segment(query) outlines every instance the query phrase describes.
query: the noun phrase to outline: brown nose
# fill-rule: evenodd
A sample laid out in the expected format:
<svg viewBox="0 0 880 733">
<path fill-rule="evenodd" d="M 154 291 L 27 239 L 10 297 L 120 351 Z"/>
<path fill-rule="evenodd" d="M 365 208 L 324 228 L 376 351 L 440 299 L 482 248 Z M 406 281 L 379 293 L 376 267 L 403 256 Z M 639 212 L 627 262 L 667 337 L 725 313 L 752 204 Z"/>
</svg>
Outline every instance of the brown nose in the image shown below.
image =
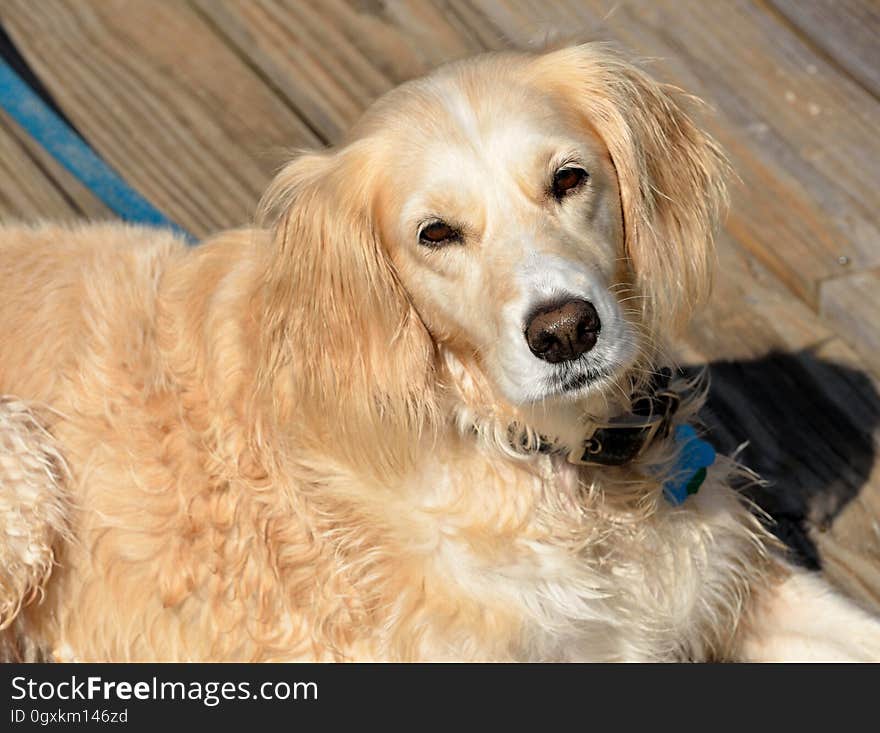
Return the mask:
<svg viewBox="0 0 880 733">
<path fill-rule="evenodd" d="M 573 299 L 561 304 L 555 303 L 539 307 L 530 316 L 526 323 L 525 336 L 530 349 L 535 356 L 551 363 L 557 363 L 574 360 L 594 347 L 601 327 L 600 320 L 596 310 L 592 304 L 582 299 Z"/>
</svg>

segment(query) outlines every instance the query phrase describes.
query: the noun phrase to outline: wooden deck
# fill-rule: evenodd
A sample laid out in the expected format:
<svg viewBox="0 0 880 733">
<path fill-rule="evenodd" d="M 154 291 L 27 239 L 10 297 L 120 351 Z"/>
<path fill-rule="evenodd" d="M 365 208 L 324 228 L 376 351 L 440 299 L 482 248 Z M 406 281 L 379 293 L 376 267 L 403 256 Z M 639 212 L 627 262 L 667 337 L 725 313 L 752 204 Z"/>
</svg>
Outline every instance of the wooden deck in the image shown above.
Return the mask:
<svg viewBox="0 0 880 733">
<path fill-rule="evenodd" d="M 756 495 L 779 521 L 780 533 L 809 560 L 822 566 L 847 592 L 880 609 L 880 180 L 880 7 L 872 0 L 433 0 L 1 0 L 0 21 L 68 118 L 104 158 L 154 204 L 197 236 L 250 221 L 261 192 L 290 149 L 333 143 L 372 100 L 392 86 L 448 60 L 493 48 L 538 46 L 549 37 L 614 40 L 637 55 L 654 59 L 654 73 L 706 99 L 717 112 L 707 123 L 728 151 L 741 178 L 720 244 L 720 265 L 713 303 L 698 316 L 682 353 L 685 364 L 711 363 L 714 383 L 708 419 L 715 427 L 715 442 L 729 450 L 750 439 L 743 456 L 772 483 Z M 107 210 L 0 114 L 0 218 L 106 218 Z"/>
</svg>

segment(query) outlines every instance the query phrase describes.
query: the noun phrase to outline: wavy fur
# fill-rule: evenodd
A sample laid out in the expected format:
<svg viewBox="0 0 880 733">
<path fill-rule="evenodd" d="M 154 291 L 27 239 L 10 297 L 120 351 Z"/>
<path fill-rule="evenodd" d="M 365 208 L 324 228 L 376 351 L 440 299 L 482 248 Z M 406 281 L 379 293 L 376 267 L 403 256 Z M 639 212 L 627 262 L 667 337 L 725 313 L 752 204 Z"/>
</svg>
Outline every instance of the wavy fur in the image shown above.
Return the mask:
<svg viewBox="0 0 880 733">
<path fill-rule="evenodd" d="M 4 650 L 6 656 L 68 660 L 690 660 L 811 656 L 810 646 L 784 642 L 786 598 L 803 596 L 804 579 L 775 556 L 770 536 L 729 483 L 739 467 L 719 460 L 699 494 L 675 508 L 662 499 L 661 485 L 674 466 L 676 445 L 666 440 L 624 468 L 580 468 L 533 450 L 540 435 L 571 444 L 583 431 L 583 414 L 601 418 L 627 411 L 631 392 L 659 362 L 663 346 L 707 289 L 713 224 L 723 203 L 723 160 L 715 144 L 690 121 L 684 96 L 600 46 L 582 46 L 541 55 L 503 54 L 452 65 L 380 99 L 340 149 L 303 154 L 282 170 L 263 201 L 264 226 L 223 233 L 193 249 L 166 233 L 122 225 L 8 226 L 0 229 L 0 315 L 9 328 L 0 342 L 0 392 L 53 408 L 51 422 L 42 423 L 12 400 L 0 405 L 0 553 Z M 612 371 L 572 398 L 509 399 L 500 343 L 520 350 L 523 380 L 540 366 L 502 316 L 527 303 L 527 283 L 565 282 L 578 267 L 590 284 L 602 277 L 603 337 Z M 430 215 L 452 210 L 463 228 L 460 249 L 429 252 L 415 242 L 416 198 L 449 166 L 455 175 L 430 202 Z M 590 183 L 564 204 L 546 198 L 549 139 L 590 166 Z M 875 622 L 838 599 L 823 607 L 843 627 L 856 618 L 863 647 L 833 647 L 845 656 L 878 651 Z M 691 421 L 700 404 L 696 398 L 678 416 Z M 25 532 L 36 553 L 31 556 L 15 538 Z"/>
</svg>

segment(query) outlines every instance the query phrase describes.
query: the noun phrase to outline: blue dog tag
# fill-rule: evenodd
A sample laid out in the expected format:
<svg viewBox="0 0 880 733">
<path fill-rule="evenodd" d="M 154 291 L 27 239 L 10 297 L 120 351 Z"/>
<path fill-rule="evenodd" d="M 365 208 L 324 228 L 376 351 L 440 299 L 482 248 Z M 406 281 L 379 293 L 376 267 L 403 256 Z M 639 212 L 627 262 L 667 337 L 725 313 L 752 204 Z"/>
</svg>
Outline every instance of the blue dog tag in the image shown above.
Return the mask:
<svg viewBox="0 0 880 733">
<path fill-rule="evenodd" d="M 663 490 L 666 499 L 674 506 L 679 506 L 686 500 L 689 495 L 697 493 L 707 474 L 707 468 L 714 463 L 716 456 L 714 446 L 698 437 L 693 427 L 683 423 L 675 429 L 675 439 L 680 447 L 678 460 L 674 469 L 673 477 L 664 483 Z"/>
</svg>

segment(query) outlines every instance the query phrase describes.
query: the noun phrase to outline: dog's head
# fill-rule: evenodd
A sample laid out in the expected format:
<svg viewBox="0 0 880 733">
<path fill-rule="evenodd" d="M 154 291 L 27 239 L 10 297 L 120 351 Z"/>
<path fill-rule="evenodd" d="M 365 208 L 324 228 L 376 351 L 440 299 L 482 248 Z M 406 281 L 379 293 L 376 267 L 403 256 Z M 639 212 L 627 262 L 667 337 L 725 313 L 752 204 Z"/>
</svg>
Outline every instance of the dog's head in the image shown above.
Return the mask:
<svg viewBox="0 0 880 733">
<path fill-rule="evenodd" d="M 658 346 L 677 330 L 707 289 L 713 227 L 723 200 L 723 159 L 713 142 L 695 126 L 683 109 L 683 96 L 600 46 L 584 45 L 539 55 L 495 55 L 455 64 L 394 90 L 374 105 L 340 149 L 299 157 L 280 174 L 266 200 L 279 213 L 268 293 L 271 317 L 268 329 L 273 347 L 300 351 L 298 377 L 315 394 L 373 416 L 392 413 L 417 421 L 440 370 L 470 384 L 470 397 L 527 414 L 538 405 L 544 414 L 601 404 L 633 370 L 650 364 Z"/>
</svg>

